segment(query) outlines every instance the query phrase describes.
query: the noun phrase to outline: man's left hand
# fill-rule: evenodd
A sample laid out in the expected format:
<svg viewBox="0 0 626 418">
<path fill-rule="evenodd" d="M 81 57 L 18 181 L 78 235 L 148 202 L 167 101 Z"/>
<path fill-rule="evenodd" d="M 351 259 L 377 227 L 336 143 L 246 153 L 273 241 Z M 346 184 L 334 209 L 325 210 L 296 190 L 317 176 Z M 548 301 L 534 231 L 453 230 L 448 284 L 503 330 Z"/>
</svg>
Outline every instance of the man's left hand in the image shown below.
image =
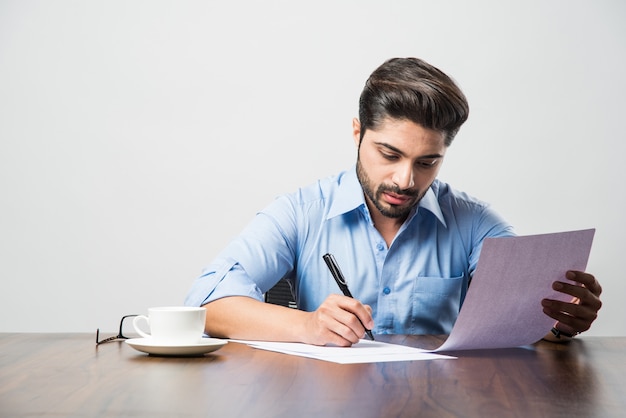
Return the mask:
<svg viewBox="0 0 626 418">
<path fill-rule="evenodd" d="M 542 299 L 543 312 L 557 321 L 555 328 L 560 332 L 571 335 L 576 335 L 589 329 L 591 325 L 597 317 L 598 312 L 602 305 L 602 303 L 599 297 L 602 291 L 602 287 L 593 275 L 584 272 L 576 271 L 567 271 L 566 278 L 572 281 L 579 283 L 579 285 L 560 281 L 555 281 L 552 286 L 553 289 L 568 295 L 572 296 L 572 301 L 566 302 L 550 299 Z M 555 341 L 551 333 L 547 339 Z"/>
</svg>

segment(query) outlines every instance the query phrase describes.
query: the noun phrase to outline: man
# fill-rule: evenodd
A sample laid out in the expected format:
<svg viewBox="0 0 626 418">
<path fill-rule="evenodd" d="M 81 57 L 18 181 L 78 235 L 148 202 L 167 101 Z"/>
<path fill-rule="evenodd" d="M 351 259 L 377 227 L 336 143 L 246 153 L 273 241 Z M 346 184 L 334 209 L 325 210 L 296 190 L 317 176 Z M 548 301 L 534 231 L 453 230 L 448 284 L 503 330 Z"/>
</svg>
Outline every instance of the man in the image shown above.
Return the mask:
<svg viewBox="0 0 626 418">
<path fill-rule="evenodd" d="M 321 345 L 329 344 L 347 346 L 358 342 L 370 328 L 374 333 L 419 334 L 442 334 L 451 332 L 477 263 L 484 238 L 514 235 L 512 227 L 486 204 L 452 188 L 436 178 L 448 148 L 457 132 L 468 116 L 469 108 L 464 94 L 447 75 L 421 59 L 390 59 L 376 69 L 367 81 L 360 98 L 358 119 L 353 119 L 353 136 L 357 149 L 356 167 L 279 198 L 258 214 L 248 227 L 214 261 L 195 282 L 185 304 L 206 306 L 206 331 L 211 336 L 255 340 L 295 341 Z M 567 272 L 567 279 L 578 282 L 578 286 L 566 281 L 555 281 L 553 288 L 573 297 L 571 303 L 548 300 L 542 301 L 544 313 L 555 319 L 556 334 L 545 338 L 563 340 L 589 328 L 601 306 L 601 287 L 592 275 L 582 272 Z M 299 310 L 263 303 L 263 295 L 284 276 L 291 283 Z M 339 290 L 322 258 L 325 253 L 333 253 L 347 279 L 354 298 L 339 295 Z"/>
</svg>

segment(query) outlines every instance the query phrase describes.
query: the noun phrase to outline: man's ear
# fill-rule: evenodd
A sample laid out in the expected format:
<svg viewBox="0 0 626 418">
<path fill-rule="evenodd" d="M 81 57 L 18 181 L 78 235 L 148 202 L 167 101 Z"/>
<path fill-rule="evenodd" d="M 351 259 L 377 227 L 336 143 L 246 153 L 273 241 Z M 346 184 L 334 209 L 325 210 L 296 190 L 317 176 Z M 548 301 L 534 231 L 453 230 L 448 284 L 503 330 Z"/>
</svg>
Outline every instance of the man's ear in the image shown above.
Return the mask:
<svg viewBox="0 0 626 418">
<path fill-rule="evenodd" d="M 353 134 L 353 139 L 357 148 L 359 147 L 361 139 L 360 134 L 361 136 L 361 127 L 360 122 L 357 118 L 353 118 L 352 124 Z"/>
</svg>

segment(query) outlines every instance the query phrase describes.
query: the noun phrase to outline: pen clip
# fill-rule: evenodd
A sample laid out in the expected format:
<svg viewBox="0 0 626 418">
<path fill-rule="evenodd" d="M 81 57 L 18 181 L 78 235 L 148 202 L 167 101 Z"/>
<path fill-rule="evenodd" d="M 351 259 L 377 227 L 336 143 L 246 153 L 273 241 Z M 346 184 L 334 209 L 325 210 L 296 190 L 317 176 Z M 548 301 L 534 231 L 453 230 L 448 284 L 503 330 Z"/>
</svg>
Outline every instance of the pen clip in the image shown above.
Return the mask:
<svg viewBox="0 0 626 418">
<path fill-rule="evenodd" d="M 323 258 L 336 281 L 343 286 L 348 286 L 343 275 L 333 255 L 328 253 L 324 255 L 323 254 Z"/>
</svg>

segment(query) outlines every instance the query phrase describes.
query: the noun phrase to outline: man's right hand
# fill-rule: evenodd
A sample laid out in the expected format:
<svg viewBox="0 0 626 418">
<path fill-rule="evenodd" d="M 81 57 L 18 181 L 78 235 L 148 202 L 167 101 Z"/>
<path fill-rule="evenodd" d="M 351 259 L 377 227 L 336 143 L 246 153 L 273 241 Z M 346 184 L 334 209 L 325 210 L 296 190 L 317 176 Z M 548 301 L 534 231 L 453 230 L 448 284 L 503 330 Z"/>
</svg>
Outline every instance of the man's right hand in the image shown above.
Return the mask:
<svg viewBox="0 0 626 418">
<path fill-rule="evenodd" d="M 369 305 L 365 305 L 356 299 L 336 294 L 332 294 L 322 303 L 316 311 L 310 312 L 305 327 L 305 332 L 307 336 L 307 343 L 318 345 L 324 345 L 349 346 L 356 343 L 365 336 L 365 330 L 374 328 L 374 322 L 372 316 L 372 310 Z"/>
</svg>

